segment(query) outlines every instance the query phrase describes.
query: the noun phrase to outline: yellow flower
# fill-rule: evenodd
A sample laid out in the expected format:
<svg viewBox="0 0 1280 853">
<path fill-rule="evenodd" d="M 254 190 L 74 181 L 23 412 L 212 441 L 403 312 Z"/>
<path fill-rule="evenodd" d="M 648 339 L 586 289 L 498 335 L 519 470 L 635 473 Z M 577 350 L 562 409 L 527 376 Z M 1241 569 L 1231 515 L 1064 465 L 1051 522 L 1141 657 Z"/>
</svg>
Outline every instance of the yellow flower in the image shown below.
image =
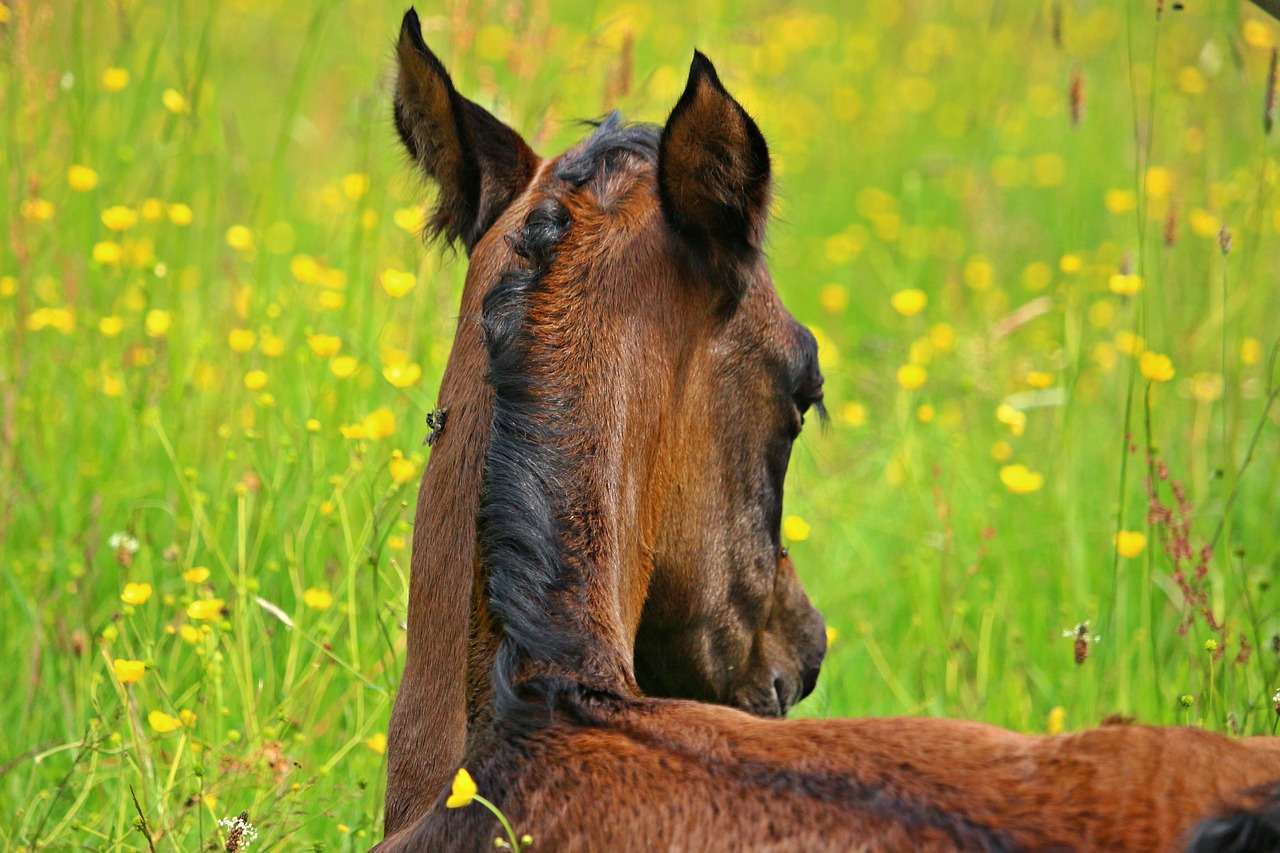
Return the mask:
<svg viewBox="0 0 1280 853">
<path fill-rule="evenodd" d="M 928 377 L 927 370 L 919 365 L 913 364 L 907 364 L 898 368 L 896 376 L 900 386 L 907 390 L 917 390 L 925 384 Z"/>
<path fill-rule="evenodd" d="M 393 220 L 396 226 L 412 234 L 420 234 L 425 226 L 425 212 L 421 206 L 397 209 L 393 215 Z"/>
<path fill-rule="evenodd" d="M 1031 371 L 1025 377 L 1026 381 L 1031 387 L 1039 389 L 1045 389 L 1051 387 L 1054 383 L 1054 374 L 1044 371 Z"/>
<path fill-rule="evenodd" d="M 414 273 L 392 269 L 387 269 L 382 273 L 381 282 L 384 290 L 393 297 L 397 298 L 402 297 L 412 290 L 416 283 L 416 277 Z"/>
<path fill-rule="evenodd" d="M 102 211 L 101 220 L 108 229 L 119 232 L 127 231 L 135 226 L 138 220 L 138 212 L 125 206 L 116 205 Z"/>
<path fill-rule="evenodd" d="M 130 81 L 130 72 L 124 68 L 114 67 L 109 67 L 103 71 L 102 81 L 103 87 L 109 92 L 115 93 L 124 89 Z"/>
<path fill-rule="evenodd" d="M 1009 443 L 1003 440 L 998 440 L 990 447 L 990 452 L 994 460 L 1001 463 L 1006 462 L 1012 457 L 1013 449 Z"/>
<path fill-rule="evenodd" d="M 1259 339 L 1251 337 L 1247 337 L 1242 341 L 1240 355 L 1242 364 L 1249 366 L 1258 364 L 1261 360 L 1262 356 L 1262 345 Z"/>
<path fill-rule="evenodd" d="M 38 198 L 24 200 L 20 206 L 20 213 L 26 219 L 34 221 L 50 221 L 56 214 L 56 206 L 50 201 Z"/>
<path fill-rule="evenodd" d="M 1139 361 L 1139 367 L 1144 377 L 1151 382 L 1166 382 L 1174 377 L 1175 371 L 1168 356 L 1150 351 L 1146 351 L 1141 354 Z"/>
<path fill-rule="evenodd" d="M 824 286 L 819 295 L 819 302 L 824 311 L 831 314 L 837 314 L 843 312 L 847 306 L 849 300 L 847 290 L 842 285 L 832 283 Z"/>
<path fill-rule="evenodd" d="M 192 602 L 186 607 L 186 612 L 189 618 L 200 620 L 208 620 L 219 618 L 224 606 L 224 599 L 216 598 L 210 599 L 199 599 Z"/>
<path fill-rule="evenodd" d="M 345 303 L 345 297 L 342 293 L 329 290 L 321 292 L 317 297 L 320 307 L 325 310 L 334 311 L 341 309 Z"/>
<path fill-rule="evenodd" d="M 313 587 L 308 589 L 304 592 L 303 599 L 305 605 L 310 608 L 319 611 L 324 611 L 331 607 L 334 601 L 332 593 L 325 589 Z"/>
<path fill-rule="evenodd" d="M 147 583 L 127 583 L 119 599 L 125 603 L 131 605 L 143 605 L 151 596 L 153 591 L 151 585 Z"/>
<path fill-rule="evenodd" d="M 1207 91 L 1207 82 L 1202 72 L 1194 66 L 1184 66 L 1178 73 L 1178 86 L 1185 92 L 1189 94 L 1199 94 Z"/>
<path fill-rule="evenodd" d="M 1067 274 L 1074 274 L 1079 272 L 1083 267 L 1083 261 L 1079 256 L 1072 254 L 1063 255 L 1059 262 L 1059 267 L 1061 271 Z"/>
<path fill-rule="evenodd" d="M 67 178 L 69 186 L 74 190 L 81 192 L 87 192 L 95 188 L 99 182 L 98 173 L 92 168 L 74 163 L 67 169 Z"/>
<path fill-rule="evenodd" d="M 322 426 L 319 420 L 314 418 L 310 418 L 306 422 L 305 426 L 308 431 L 313 433 L 321 431 Z"/>
<path fill-rule="evenodd" d="M 0 276 L 0 297 L 10 297 L 17 293 L 18 286 L 18 282 L 16 277 L 9 275 L 4 276 Z"/>
<path fill-rule="evenodd" d="M 1143 284 L 1142 278 L 1135 274 L 1124 274 L 1118 273 L 1110 276 L 1109 283 L 1109 287 L 1112 292 L 1120 295 L 1131 296 L 1141 291 Z"/>
<path fill-rule="evenodd" d="M 920 289 L 911 288 L 896 292 L 891 298 L 892 307 L 903 316 L 910 317 L 919 313 L 927 306 L 928 296 Z"/>
<path fill-rule="evenodd" d="M 386 733 L 378 732 L 365 740 L 366 746 L 377 754 L 385 754 L 387 743 L 387 738 Z"/>
<path fill-rule="evenodd" d="M 100 331 L 104 336 L 109 338 L 114 337 L 120 334 L 124 327 L 124 320 L 118 316 L 113 315 L 104 317 L 99 320 L 98 327 Z"/>
<path fill-rule="evenodd" d="M 965 283 L 974 290 L 983 291 L 988 289 L 994 284 L 994 269 L 992 265 L 984 256 L 974 256 L 967 261 L 963 274 Z"/>
<path fill-rule="evenodd" d="M 865 424 L 866 418 L 866 409 L 864 405 L 860 403 L 846 403 L 841 406 L 839 414 L 841 421 L 850 426 L 855 427 L 859 427 Z"/>
<path fill-rule="evenodd" d="M 349 378 L 355 374 L 359 368 L 359 363 L 354 357 L 348 356 L 339 356 L 330 361 L 329 366 L 332 373 L 337 377 L 341 379 Z"/>
<path fill-rule="evenodd" d="M 1147 536 L 1143 532 L 1122 530 L 1115 537 L 1115 545 L 1118 552 L 1121 556 L 1132 559 L 1140 555 L 1145 548 L 1147 541 Z"/>
<path fill-rule="evenodd" d="M 322 276 L 322 270 L 318 263 L 310 255 L 300 254 L 293 257 L 290 263 L 291 274 L 300 282 L 314 284 L 319 282 Z"/>
<path fill-rule="evenodd" d="M 1028 264 L 1024 269 L 1022 275 L 1022 281 L 1025 288 L 1031 291 L 1043 290 L 1052 282 L 1053 274 L 1048 264 L 1039 261 Z"/>
<path fill-rule="evenodd" d="M 389 383 L 398 388 L 404 388 L 414 385 L 421 377 L 421 367 L 415 363 L 396 363 L 383 368 L 383 376 Z"/>
<path fill-rule="evenodd" d="M 173 203 L 168 206 L 167 212 L 170 222 L 177 226 L 184 227 L 190 224 L 193 219 L 193 214 L 191 209 L 186 203 Z"/>
<path fill-rule="evenodd" d="M 71 333 L 75 326 L 75 319 L 72 311 L 65 308 L 42 307 L 35 310 L 28 316 L 26 325 L 29 330 L 36 331 L 46 328 L 52 328 L 67 334 Z"/>
<path fill-rule="evenodd" d="M 932 326 L 929 331 L 929 339 L 932 344 L 935 351 L 939 353 L 951 351 L 955 343 L 955 332 L 953 327 L 949 323 L 941 322 Z"/>
<path fill-rule="evenodd" d="M 1222 227 L 1221 220 L 1213 214 L 1202 209 L 1195 209 L 1189 214 L 1188 219 L 1192 231 L 1198 236 L 1205 238 L 1216 238 Z"/>
<path fill-rule="evenodd" d="M 370 180 L 368 175 L 359 173 L 352 173 L 343 177 L 341 181 L 342 188 L 347 197 L 353 201 L 358 200 L 365 195 L 370 186 Z"/>
<path fill-rule="evenodd" d="M 1059 705 L 1050 710 L 1047 720 L 1047 733 L 1051 735 L 1056 735 L 1061 733 L 1063 729 L 1065 720 L 1065 709 Z"/>
<path fill-rule="evenodd" d="M 1132 211 L 1136 206 L 1136 197 L 1134 191 L 1117 189 L 1108 189 L 1104 195 L 1104 204 L 1107 210 L 1114 214 L 1120 214 Z"/>
<path fill-rule="evenodd" d="M 236 328 L 229 333 L 229 345 L 232 350 L 238 353 L 244 353 L 252 349 L 256 341 L 256 335 L 252 330 Z"/>
<path fill-rule="evenodd" d="M 1254 48 L 1269 49 L 1275 46 L 1276 40 L 1270 28 L 1264 22 L 1254 19 L 1250 19 L 1244 23 L 1243 33 L 1245 42 Z"/>
<path fill-rule="evenodd" d="M 113 241 L 101 241 L 93 245 L 92 254 L 93 259 L 98 263 L 104 266 L 113 266 L 119 264 L 123 256 L 123 251 L 121 246 L 117 243 Z"/>
<path fill-rule="evenodd" d="M 308 336 L 308 344 L 312 351 L 318 356 L 322 358 L 329 358 L 335 355 L 341 347 L 342 341 L 340 337 L 323 334 L 313 334 Z"/>
<path fill-rule="evenodd" d="M 244 386 L 250 390 L 259 390 L 266 386 L 269 380 L 268 374 L 262 370 L 252 370 L 244 375 Z"/>
<path fill-rule="evenodd" d="M 392 458 L 389 464 L 389 471 L 395 484 L 404 484 L 413 480 L 417 474 L 417 466 L 412 460 L 404 458 L 401 450 L 397 450 L 392 453 Z"/>
<path fill-rule="evenodd" d="M 211 573 L 207 567 L 200 566 L 194 567 L 184 572 L 182 576 L 186 581 L 199 584 L 207 581 Z"/>
<path fill-rule="evenodd" d="M 157 199 L 153 198 L 146 198 L 140 206 L 140 211 L 143 220 L 147 222 L 155 222 L 160 220 L 164 215 L 164 204 Z"/>
<path fill-rule="evenodd" d="M 469 805 L 474 799 L 477 793 L 477 787 L 469 773 L 465 769 L 459 768 L 452 785 L 451 793 L 446 802 L 447 808 L 459 808 Z"/>
<path fill-rule="evenodd" d="M 201 639 L 202 635 L 200 630 L 189 624 L 184 624 L 179 627 L 178 632 L 180 637 L 189 644 L 194 645 Z"/>
<path fill-rule="evenodd" d="M 1000 479 L 1009 491 L 1019 495 L 1035 492 L 1043 486 L 1043 475 L 1029 470 L 1025 465 L 1020 464 L 1004 465 L 1000 470 Z"/>
<path fill-rule="evenodd" d="M 1115 338 L 1115 347 L 1120 351 L 1132 357 L 1140 356 L 1145 351 L 1145 340 L 1140 336 L 1134 334 L 1126 330 L 1123 330 L 1116 333 Z"/>
<path fill-rule="evenodd" d="M 238 251 L 248 251 L 252 249 L 254 244 L 254 238 L 252 232 L 246 226 L 237 224 L 232 226 L 227 229 L 225 236 L 226 241 L 229 246 Z"/>
<path fill-rule="evenodd" d="M 193 725 L 199 717 L 193 712 L 186 709 L 179 710 L 178 716 L 183 726 L 189 727 Z"/>
<path fill-rule="evenodd" d="M 811 530 L 811 526 L 802 518 L 796 515 L 789 515 L 784 518 L 783 525 L 783 533 L 789 541 L 796 542 L 805 541 L 809 537 Z"/>
<path fill-rule="evenodd" d="M 827 646 L 830 647 L 835 644 L 839 637 L 839 630 L 833 626 L 828 625 L 825 630 L 827 643 Z"/>
<path fill-rule="evenodd" d="M 368 438 L 377 440 L 394 434 L 396 424 L 394 415 L 388 408 L 382 407 L 367 415 L 362 421 L 362 425 Z"/>
<path fill-rule="evenodd" d="M 166 310 L 152 309 L 145 316 L 144 325 L 147 335 L 156 338 L 165 336 L 170 330 L 172 323 L 172 313 Z"/>
<path fill-rule="evenodd" d="M 174 114 L 182 114 L 189 111 L 189 105 L 187 99 L 179 92 L 175 89 L 169 88 L 162 93 L 162 102 L 165 108 L 170 112 Z"/>
<path fill-rule="evenodd" d="M 151 727 L 156 731 L 163 734 L 173 731 L 181 727 L 182 723 L 178 718 L 158 710 L 153 710 L 148 715 L 148 721 Z"/>
<path fill-rule="evenodd" d="M 146 667 L 144 661 L 123 659 L 114 659 L 113 664 L 113 669 L 116 676 L 122 683 L 129 684 L 136 683 L 145 675 Z"/>
<path fill-rule="evenodd" d="M 923 423 L 930 423 L 935 419 L 936 413 L 935 407 L 929 404 L 922 404 L 917 408 L 916 415 L 919 421 Z"/>
<path fill-rule="evenodd" d="M 284 339 L 271 333 L 269 330 L 263 330 L 260 339 L 259 346 L 261 351 L 265 356 L 273 358 L 278 357 L 283 354 L 285 347 L 285 343 Z"/>
</svg>

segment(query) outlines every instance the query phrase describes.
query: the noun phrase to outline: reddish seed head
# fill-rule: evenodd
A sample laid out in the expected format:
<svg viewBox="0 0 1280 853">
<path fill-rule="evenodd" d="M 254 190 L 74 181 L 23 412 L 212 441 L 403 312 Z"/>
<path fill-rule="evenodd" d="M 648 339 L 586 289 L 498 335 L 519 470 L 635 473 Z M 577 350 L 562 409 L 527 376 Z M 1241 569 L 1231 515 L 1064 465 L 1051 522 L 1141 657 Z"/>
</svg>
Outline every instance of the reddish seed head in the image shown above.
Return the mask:
<svg viewBox="0 0 1280 853">
<path fill-rule="evenodd" d="M 1079 68 L 1076 68 L 1071 79 L 1069 90 L 1069 101 L 1073 126 L 1077 126 L 1081 123 L 1084 111 L 1084 85 L 1082 73 Z"/>
<path fill-rule="evenodd" d="M 1266 94 L 1264 101 L 1264 111 L 1263 120 L 1265 132 L 1269 135 L 1276 121 L 1278 93 L 1277 94 L 1280 59 L 1280 48 L 1273 47 L 1271 53 L 1270 64 Z"/>
</svg>

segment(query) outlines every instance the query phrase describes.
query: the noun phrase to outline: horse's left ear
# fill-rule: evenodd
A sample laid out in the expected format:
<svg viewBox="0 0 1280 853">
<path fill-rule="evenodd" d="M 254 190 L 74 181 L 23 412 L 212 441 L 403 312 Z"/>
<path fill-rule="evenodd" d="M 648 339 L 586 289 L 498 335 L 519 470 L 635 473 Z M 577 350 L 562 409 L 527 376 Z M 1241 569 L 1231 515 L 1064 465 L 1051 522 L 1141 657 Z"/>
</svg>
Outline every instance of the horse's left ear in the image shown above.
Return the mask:
<svg viewBox="0 0 1280 853">
<path fill-rule="evenodd" d="M 394 118 L 397 130 L 408 152 L 440 189 L 436 209 L 428 225 L 428 232 L 451 241 L 461 239 L 469 252 L 503 212 L 525 190 L 537 168 L 537 157 L 520 136 L 484 109 L 458 93 L 443 65 L 425 44 L 417 12 L 411 7 L 404 17 L 397 49 L 399 72 L 396 85 Z"/>
<path fill-rule="evenodd" d="M 754 258 L 761 248 L 767 219 L 770 187 L 770 161 L 767 145 L 755 122 L 723 86 L 712 63 L 700 52 L 695 52 L 686 89 L 673 110 L 662 133 L 658 166 L 659 187 L 663 210 L 672 227 L 716 266 L 738 267 Z"/>
</svg>

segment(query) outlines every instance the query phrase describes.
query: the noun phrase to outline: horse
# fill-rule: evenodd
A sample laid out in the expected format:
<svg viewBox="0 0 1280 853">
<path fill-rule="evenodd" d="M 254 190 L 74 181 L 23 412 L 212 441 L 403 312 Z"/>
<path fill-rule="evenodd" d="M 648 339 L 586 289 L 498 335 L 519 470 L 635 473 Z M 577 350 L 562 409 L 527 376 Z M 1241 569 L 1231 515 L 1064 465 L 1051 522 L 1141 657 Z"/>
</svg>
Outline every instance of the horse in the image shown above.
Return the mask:
<svg viewBox="0 0 1280 853">
<path fill-rule="evenodd" d="M 498 824 L 486 810 L 448 807 L 448 782 L 460 765 L 539 850 L 1150 850 L 1185 843 L 1198 819 L 1263 807 L 1256 787 L 1280 777 L 1280 738 L 1233 739 L 1196 729 L 1113 724 L 1069 735 L 1036 736 L 967 721 L 924 718 L 781 720 L 815 680 L 825 646 L 821 618 L 809 603 L 779 534 L 783 485 L 791 450 L 809 414 L 822 412 L 823 389 L 814 340 L 780 303 L 762 250 L 770 196 L 770 157 L 764 137 L 704 55 L 695 52 L 686 87 L 661 129 L 606 118 L 582 143 L 557 158 L 538 158 L 516 132 L 458 93 L 409 9 L 400 32 L 393 119 L 408 154 L 439 188 L 428 232 L 463 245 L 470 257 L 458 328 L 439 394 L 445 420 L 422 481 L 414 539 L 406 668 L 389 729 L 385 852 L 492 849 Z"/>
</svg>

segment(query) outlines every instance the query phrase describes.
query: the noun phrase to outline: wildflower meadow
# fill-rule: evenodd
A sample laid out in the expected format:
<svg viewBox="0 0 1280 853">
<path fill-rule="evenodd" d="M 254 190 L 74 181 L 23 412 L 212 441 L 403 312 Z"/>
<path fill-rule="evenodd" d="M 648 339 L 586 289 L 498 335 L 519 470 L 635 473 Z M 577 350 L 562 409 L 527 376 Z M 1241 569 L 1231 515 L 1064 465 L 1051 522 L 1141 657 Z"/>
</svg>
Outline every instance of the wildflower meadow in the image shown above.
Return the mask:
<svg viewBox="0 0 1280 853">
<path fill-rule="evenodd" d="M 1241 734 L 1274 732 L 1280 707 L 1280 130 L 1276 130 L 1278 22 L 1247 2 L 1169 3 L 1148 0 L 862 0 L 806 4 L 449 0 L 419 4 L 427 37 L 465 93 L 518 129 L 543 156 L 563 151 L 607 110 L 660 123 L 679 96 L 694 47 L 706 52 L 770 141 L 778 184 L 768 253 L 783 301 L 818 337 L 831 423 L 805 430 L 788 477 L 783 536 L 829 628 L 830 650 L 816 691 L 795 716 L 938 715 L 978 719 L 1030 732 L 1076 731 L 1115 715 Z M 455 328 L 466 253 L 421 243 L 426 189 L 402 155 L 391 120 L 392 47 L 406 2 L 0 0 L 0 455 L 0 848 L 8 850 L 365 850 L 380 837 L 387 721 L 401 669 L 413 513 L 436 391 Z"/>
</svg>

